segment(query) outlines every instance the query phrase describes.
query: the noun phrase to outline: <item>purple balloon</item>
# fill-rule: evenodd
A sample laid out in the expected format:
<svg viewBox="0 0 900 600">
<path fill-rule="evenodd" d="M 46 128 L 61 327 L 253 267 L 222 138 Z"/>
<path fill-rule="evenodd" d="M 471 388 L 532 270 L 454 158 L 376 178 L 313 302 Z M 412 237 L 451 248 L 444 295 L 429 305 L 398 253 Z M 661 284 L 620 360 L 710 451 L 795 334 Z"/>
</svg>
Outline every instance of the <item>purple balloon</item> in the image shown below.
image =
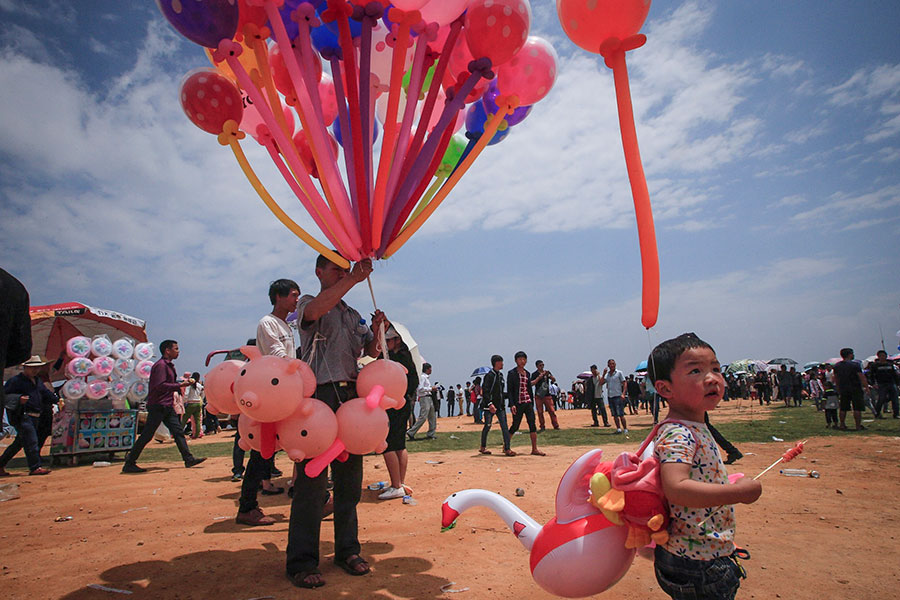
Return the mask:
<svg viewBox="0 0 900 600">
<path fill-rule="evenodd" d="M 178 32 L 191 41 L 209 48 L 217 48 L 219 43 L 223 39 L 232 39 L 236 33 L 239 16 L 239 6 L 235 0 L 157 0 L 158 6 L 162 13 Z"/>
<path fill-rule="evenodd" d="M 495 101 L 499 94 L 496 79 L 491 81 L 487 90 L 482 97 L 482 101 L 485 109 L 488 114 L 494 114 L 500 110 Z M 509 127 L 516 125 L 525 119 L 532 109 L 532 104 L 525 106 L 521 106 L 515 109 L 512 114 L 507 115 L 505 119 Z"/>
</svg>

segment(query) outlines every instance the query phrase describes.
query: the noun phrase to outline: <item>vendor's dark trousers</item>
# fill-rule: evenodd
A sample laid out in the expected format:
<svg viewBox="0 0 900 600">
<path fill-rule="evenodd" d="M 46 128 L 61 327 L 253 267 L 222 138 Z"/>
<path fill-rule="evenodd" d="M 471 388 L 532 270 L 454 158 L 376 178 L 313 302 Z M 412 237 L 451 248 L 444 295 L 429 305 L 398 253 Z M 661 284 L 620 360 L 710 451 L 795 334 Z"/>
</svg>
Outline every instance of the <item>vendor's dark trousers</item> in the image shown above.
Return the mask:
<svg viewBox="0 0 900 600">
<path fill-rule="evenodd" d="M 251 450 L 249 459 L 243 475 L 239 505 L 239 512 L 247 512 L 258 507 L 257 499 L 259 488 L 262 482 L 271 478 L 271 467 L 273 463 L 270 459 L 264 459 L 260 453 L 255 450 Z"/>
<path fill-rule="evenodd" d="M 24 415 L 20 423 L 15 424 L 17 435 L 13 442 L 6 449 L 0 458 L 0 468 L 4 468 L 8 463 L 20 450 L 24 449 L 29 470 L 33 470 L 41 467 L 40 451 L 40 447 L 38 443 L 38 431 L 41 418 Z"/>
<path fill-rule="evenodd" d="M 288 541 L 286 551 L 286 571 L 289 576 L 318 567 L 321 523 L 324 505 L 328 496 L 327 488 L 328 470 L 324 469 L 318 476 L 310 478 L 304 473 L 308 460 L 299 464 L 299 473 L 295 483 L 289 524 Z M 331 463 L 331 472 L 333 484 L 334 506 L 335 560 L 341 561 L 360 553 L 361 549 L 358 539 L 358 527 L 357 506 L 361 497 L 363 470 L 363 458 L 358 455 L 350 455 L 346 462 L 336 460 Z M 316 397 L 336 410 L 339 404 L 355 397 L 356 391 L 354 385 L 336 388 L 330 384 L 317 386 Z"/>
<path fill-rule="evenodd" d="M 878 398 L 876 406 L 875 414 L 880 416 L 882 411 L 886 411 L 888 405 L 891 405 L 894 418 L 900 416 L 900 405 L 898 405 L 898 391 L 896 387 L 892 385 L 879 384 L 878 391 Z"/>
<path fill-rule="evenodd" d="M 589 400 L 592 418 L 594 425 L 599 425 L 598 418 L 598 412 L 603 419 L 604 426 L 608 426 L 608 419 L 606 410 L 602 400 L 602 398 L 594 398 Z"/>
<path fill-rule="evenodd" d="M 152 438 L 160 424 L 164 424 L 172 435 L 183 460 L 186 462 L 193 458 L 184 435 L 181 425 L 180 416 L 176 414 L 173 407 L 156 404 L 148 404 L 147 409 L 148 415 L 141 434 L 126 457 L 126 464 L 135 464 L 145 446 Z"/>
<path fill-rule="evenodd" d="M 728 454 L 736 454 L 740 451 L 724 437 L 715 427 L 710 424 L 707 412 L 704 416 L 705 423 L 716 442 Z"/>
<path fill-rule="evenodd" d="M 235 475 L 243 475 L 245 469 L 244 464 L 245 452 L 239 445 L 240 435 L 238 430 L 235 430 L 235 434 L 234 439 L 232 455 L 233 464 L 232 473 Z"/>
</svg>

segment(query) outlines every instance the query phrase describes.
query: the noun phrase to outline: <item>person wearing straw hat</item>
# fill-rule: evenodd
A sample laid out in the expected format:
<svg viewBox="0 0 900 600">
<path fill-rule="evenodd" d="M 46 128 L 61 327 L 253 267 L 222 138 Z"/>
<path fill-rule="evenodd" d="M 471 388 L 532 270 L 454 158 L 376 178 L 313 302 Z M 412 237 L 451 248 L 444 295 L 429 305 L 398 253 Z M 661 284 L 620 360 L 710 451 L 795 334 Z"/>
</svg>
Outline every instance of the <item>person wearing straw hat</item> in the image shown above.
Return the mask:
<svg viewBox="0 0 900 600">
<path fill-rule="evenodd" d="M 38 355 L 34 355 L 22 364 L 23 372 L 11 378 L 4 386 L 4 392 L 7 400 L 6 404 L 11 422 L 18 432 L 14 441 L 0 457 L 0 476 L 6 476 L 5 466 L 20 450 L 24 449 L 30 475 L 45 475 L 51 472 L 41 466 L 40 449 L 38 439 L 38 433 L 42 411 L 47 410 L 58 401 L 57 395 L 47 387 L 38 375 L 39 370 L 49 362 Z"/>
</svg>

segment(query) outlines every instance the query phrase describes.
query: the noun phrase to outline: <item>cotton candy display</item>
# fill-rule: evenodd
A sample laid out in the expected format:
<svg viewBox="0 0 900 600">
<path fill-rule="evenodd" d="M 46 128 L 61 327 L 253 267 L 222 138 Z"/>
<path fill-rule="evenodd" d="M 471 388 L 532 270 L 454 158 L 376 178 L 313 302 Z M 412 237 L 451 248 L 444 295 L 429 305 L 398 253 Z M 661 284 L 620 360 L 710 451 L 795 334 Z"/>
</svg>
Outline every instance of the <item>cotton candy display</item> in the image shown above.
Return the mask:
<svg viewBox="0 0 900 600">
<path fill-rule="evenodd" d="M 85 357 L 89 355 L 91 351 L 91 341 L 89 338 L 82 336 L 77 336 L 67 340 L 66 347 L 67 353 L 70 358 Z"/>
<path fill-rule="evenodd" d="M 109 385 L 107 381 L 103 379 L 95 379 L 88 382 L 86 388 L 86 396 L 91 399 L 99 399 L 104 397 L 108 394 Z"/>
<path fill-rule="evenodd" d="M 151 370 L 153 365 L 153 360 L 141 360 L 137 365 L 134 371 L 137 376 L 142 379 L 149 379 Z"/>
<path fill-rule="evenodd" d="M 63 395 L 66 399 L 73 400 L 79 399 L 85 395 L 87 387 L 87 384 L 85 380 L 80 378 L 74 378 L 66 381 L 62 388 Z"/>
<path fill-rule="evenodd" d="M 130 387 L 129 383 L 122 379 L 116 379 L 110 382 L 108 392 L 109 396 L 114 399 L 122 399 L 126 397 L 129 391 Z"/>
<path fill-rule="evenodd" d="M 104 335 L 100 335 L 93 338 L 91 342 L 91 352 L 96 356 L 109 356 L 112 352 L 113 347 L 111 342 L 108 337 Z"/>
<path fill-rule="evenodd" d="M 113 342 L 112 351 L 112 356 L 118 359 L 130 359 L 134 353 L 134 346 L 133 341 L 129 338 L 121 338 Z"/>
<path fill-rule="evenodd" d="M 154 344 L 149 342 L 137 344 L 134 349 L 134 358 L 139 361 L 148 360 L 152 358 L 155 352 Z"/>
<path fill-rule="evenodd" d="M 94 364 L 90 359 L 82 357 L 78 357 L 72 359 L 68 364 L 66 368 L 66 373 L 68 377 L 86 377 L 92 373 Z"/>
<path fill-rule="evenodd" d="M 135 364 L 134 360 L 130 358 L 119 358 L 115 360 L 114 372 L 115 374 L 123 377 L 128 375 L 133 372 Z"/>
<path fill-rule="evenodd" d="M 113 372 L 116 362 L 114 359 L 109 356 L 99 356 L 93 360 L 93 374 L 99 377 L 108 377 Z"/>
<path fill-rule="evenodd" d="M 136 403 L 142 401 L 147 397 L 149 390 L 149 384 L 145 381 L 135 381 L 131 386 L 128 393 L 129 400 L 136 402 Z"/>
</svg>

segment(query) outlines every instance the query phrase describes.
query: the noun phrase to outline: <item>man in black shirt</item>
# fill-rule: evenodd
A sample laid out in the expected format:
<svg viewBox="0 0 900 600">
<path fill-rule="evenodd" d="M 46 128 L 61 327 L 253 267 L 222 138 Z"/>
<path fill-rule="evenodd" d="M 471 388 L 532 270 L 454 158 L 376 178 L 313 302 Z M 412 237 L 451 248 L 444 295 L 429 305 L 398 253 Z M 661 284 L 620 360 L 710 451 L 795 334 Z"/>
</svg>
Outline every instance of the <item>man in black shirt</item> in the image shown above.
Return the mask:
<svg viewBox="0 0 900 600">
<path fill-rule="evenodd" d="M 479 452 L 483 454 L 492 454 L 486 447 L 487 439 L 491 426 L 492 418 L 495 414 L 500 425 L 503 438 L 503 453 L 508 456 L 515 456 L 516 454 L 510 447 L 510 434 L 507 426 L 504 384 L 504 379 L 501 371 L 503 367 L 503 357 L 494 354 L 491 359 L 492 370 L 485 375 L 483 387 L 483 402 L 484 424 Z"/>
<path fill-rule="evenodd" d="M 839 352 L 843 360 L 834 365 L 834 383 L 840 399 L 840 408 L 839 417 L 841 430 L 847 430 L 845 422 L 846 413 L 852 408 L 857 431 L 865 429 L 861 422 L 861 413 L 864 408 L 864 390 L 869 386 L 859 363 L 854 360 L 854 351 L 850 348 L 844 348 Z"/>
<path fill-rule="evenodd" d="M 883 418 L 882 413 L 890 403 L 893 411 L 893 418 L 900 419 L 900 403 L 898 403 L 898 380 L 900 380 L 897 369 L 892 362 L 888 360 L 886 351 L 881 350 L 877 352 L 876 361 L 870 363 L 868 372 L 878 394 L 878 398 L 875 408 L 875 418 Z"/>
</svg>

